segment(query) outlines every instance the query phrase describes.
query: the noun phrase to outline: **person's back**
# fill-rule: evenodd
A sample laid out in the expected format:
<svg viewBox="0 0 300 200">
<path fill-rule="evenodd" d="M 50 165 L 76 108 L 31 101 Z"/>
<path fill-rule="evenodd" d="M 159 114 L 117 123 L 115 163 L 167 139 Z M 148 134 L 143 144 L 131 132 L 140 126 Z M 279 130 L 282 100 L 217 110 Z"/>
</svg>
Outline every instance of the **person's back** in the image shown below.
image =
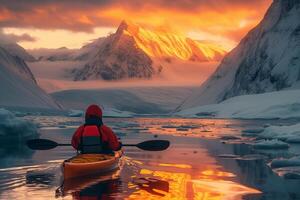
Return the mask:
<svg viewBox="0 0 300 200">
<path fill-rule="evenodd" d="M 107 126 L 103 124 L 102 119 L 102 111 L 100 107 L 96 105 L 92 105 L 87 108 L 85 116 L 85 124 L 79 127 L 74 134 L 72 138 L 72 145 L 74 148 L 82 153 L 111 153 L 112 151 L 116 151 L 120 149 L 121 145 L 116 136 L 111 129 Z"/>
</svg>

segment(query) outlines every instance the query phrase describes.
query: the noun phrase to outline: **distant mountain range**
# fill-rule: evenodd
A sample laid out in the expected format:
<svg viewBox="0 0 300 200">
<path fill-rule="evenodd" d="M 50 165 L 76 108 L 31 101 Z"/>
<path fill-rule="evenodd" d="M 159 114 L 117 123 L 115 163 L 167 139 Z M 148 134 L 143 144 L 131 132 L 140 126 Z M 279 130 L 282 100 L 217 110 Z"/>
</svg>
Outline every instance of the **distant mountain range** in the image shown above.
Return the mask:
<svg viewBox="0 0 300 200">
<path fill-rule="evenodd" d="M 34 56 L 36 61 L 87 61 L 95 55 L 101 46 L 102 43 L 105 38 L 99 38 L 87 44 L 82 47 L 83 48 L 77 49 L 69 49 L 65 47 L 63 47 L 56 49 L 48 49 L 44 48 L 38 49 L 28 50 L 29 53 Z"/>
<path fill-rule="evenodd" d="M 154 75 L 160 73 L 163 68 L 163 62 L 172 62 L 172 59 L 187 61 L 201 62 L 212 61 L 218 61 L 225 55 L 226 51 L 218 45 L 207 42 L 202 42 L 193 40 L 184 36 L 169 32 L 155 31 L 146 29 L 135 24 L 122 21 L 116 32 L 104 38 L 100 38 L 81 48 L 75 50 L 64 48 L 53 50 L 49 50 L 45 49 L 30 51 L 39 61 L 83 61 L 85 65 L 81 68 L 73 71 L 74 80 L 82 80 L 97 79 L 112 80 L 126 78 L 150 78 Z"/>
<path fill-rule="evenodd" d="M 234 96 L 262 93 L 290 88 L 299 88 L 300 84 L 300 0 L 274 0 L 272 4 L 261 22 L 242 39 L 238 46 L 226 55 L 215 72 L 201 87 L 196 93 L 185 101 L 179 108 L 179 110 L 201 105 L 217 103 Z"/>
</svg>

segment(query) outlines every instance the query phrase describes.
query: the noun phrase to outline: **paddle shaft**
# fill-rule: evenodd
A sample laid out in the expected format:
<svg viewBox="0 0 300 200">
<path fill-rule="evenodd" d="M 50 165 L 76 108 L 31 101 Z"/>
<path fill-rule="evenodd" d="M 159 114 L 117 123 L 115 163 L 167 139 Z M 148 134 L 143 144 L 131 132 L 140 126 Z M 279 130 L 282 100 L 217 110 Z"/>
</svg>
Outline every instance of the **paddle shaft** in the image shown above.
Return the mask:
<svg viewBox="0 0 300 200">
<path fill-rule="evenodd" d="M 166 140 L 150 140 L 135 144 L 122 144 L 122 146 L 136 147 L 144 150 L 153 151 L 160 151 L 164 150 L 168 148 L 170 144 L 170 142 Z M 60 144 L 54 141 L 46 139 L 35 139 L 31 140 L 28 140 L 27 142 L 27 146 L 32 149 L 35 150 L 47 150 L 52 149 L 58 146 L 71 146 L 71 144 Z"/>
<path fill-rule="evenodd" d="M 122 147 L 136 147 L 140 144 L 122 144 Z M 71 144 L 57 144 L 57 146 L 71 146 Z"/>
<path fill-rule="evenodd" d="M 130 147 L 134 147 L 138 145 L 139 144 L 122 144 L 122 146 Z M 71 144 L 57 144 L 57 146 L 71 146 Z"/>
<path fill-rule="evenodd" d="M 122 147 L 135 147 L 139 144 L 122 144 Z M 71 146 L 71 144 L 57 144 L 57 146 Z"/>
<path fill-rule="evenodd" d="M 138 145 L 136 144 L 122 144 L 122 146 L 129 146 L 127 147 L 132 146 L 134 147 Z"/>
</svg>

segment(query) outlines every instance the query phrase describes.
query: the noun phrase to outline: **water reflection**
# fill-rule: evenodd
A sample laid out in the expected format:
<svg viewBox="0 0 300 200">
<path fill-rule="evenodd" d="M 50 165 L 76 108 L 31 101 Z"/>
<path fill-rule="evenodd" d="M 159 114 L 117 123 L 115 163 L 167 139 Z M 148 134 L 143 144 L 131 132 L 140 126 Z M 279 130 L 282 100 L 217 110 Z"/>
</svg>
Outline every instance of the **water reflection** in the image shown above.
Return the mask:
<svg viewBox="0 0 300 200">
<path fill-rule="evenodd" d="M 224 179 L 228 176 L 232 178 L 233 174 L 221 171 L 206 171 L 200 172 L 201 178 L 196 179 L 187 173 L 172 173 L 164 171 L 154 171 L 144 169 L 140 171 L 140 175 L 146 176 L 148 178 L 139 178 L 138 180 L 146 180 L 144 184 L 143 182 L 137 184 L 138 186 L 138 190 L 132 193 L 127 199 L 172 199 L 176 200 L 183 199 L 198 199 L 205 200 L 212 199 L 216 200 L 227 199 L 240 199 L 242 195 L 247 194 L 256 194 L 260 193 L 259 191 L 242 185 L 233 181 L 228 180 Z M 133 184 L 136 184 L 136 181 L 133 181 Z"/>
<path fill-rule="evenodd" d="M 224 144 L 211 138 L 221 137 L 225 139 L 231 138 L 227 135 L 235 134 L 248 126 L 263 126 L 258 122 L 251 122 L 234 120 L 192 119 L 152 119 L 106 119 L 108 124 L 116 129 L 123 143 L 135 143 L 153 138 L 166 139 L 171 142 L 171 146 L 168 150 L 160 152 L 148 152 L 133 148 L 125 148 L 124 166 L 119 170 L 111 174 L 83 178 L 62 182 L 60 166 L 63 160 L 71 157 L 74 153 L 73 149 L 66 147 L 53 149 L 49 151 L 27 152 L 18 151 L 16 158 L 12 155 L 1 159 L 0 167 L 7 169 L 0 169 L 0 199 L 128 199 L 188 199 L 215 200 L 228 199 L 232 200 L 239 199 L 277 199 L 294 199 L 298 197 L 299 181 L 289 182 L 276 175 L 266 164 L 265 159 L 257 156 L 250 156 L 258 153 L 245 144 Z M 63 143 L 68 143 L 74 130 L 70 128 L 48 128 L 41 130 L 41 137 L 50 139 Z M 236 155 L 236 159 L 225 159 L 217 156 L 221 154 Z M 54 125 L 47 119 L 43 118 L 43 124 Z M 65 120 L 55 119 L 55 123 L 63 124 Z M 5 165 L 1 163 L 8 159 L 12 161 Z M 17 158 L 24 156 L 22 162 Z M 77 123 L 70 120 L 68 124 Z"/>
<path fill-rule="evenodd" d="M 35 186 L 44 187 L 49 187 L 53 182 L 55 178 L 55 175 L 51 173 L 36 174 L 34 173 L 27 172 L 26 177 L 26 185 L 29 187 L 37 187 Z"/>
<path fill-rule="evenodd" d="M 133 182 L 133 184 L 137 185 L 139 189 L 144 190 L 152 195 L 163 196 L 165 196 L 167 192 L 168 194 L 169 192 L 169 183 L 168 181 L 160 180 L 156 178 L 152 178 L 144 177 L 143 178 L 139 178 L 135 180 L 131 181 Z"/>
<path fill-rule="evenodd" d="M 117 170 L 112 172 L 110 172 L 104 175 L 100 175 L 74 178 L 72 179 L 64 180 L 59 188 L 56 189 L 56 197 L 64 197 L 71 194 L 71 196 L 75 197 L 76 200 L 80 197 L 90 196 L 99 197 L 98 199 L 102 199 L 102 196 L 107 196 L 107 194 L 113 194 L 122 191 L 118 188 L 120 187 L 116 187 L 120 182 L 119 178 L 120 173 L 120 169 Z"/>
</svg>

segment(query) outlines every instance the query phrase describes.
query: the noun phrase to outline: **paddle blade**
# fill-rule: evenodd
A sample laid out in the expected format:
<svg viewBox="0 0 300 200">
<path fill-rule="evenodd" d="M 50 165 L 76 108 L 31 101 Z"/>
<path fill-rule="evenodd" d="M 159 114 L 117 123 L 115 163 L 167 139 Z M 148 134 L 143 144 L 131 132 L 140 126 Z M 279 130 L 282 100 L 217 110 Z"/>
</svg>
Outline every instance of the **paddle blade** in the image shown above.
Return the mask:
<svg viewBox="0 0 300 200">
<path fill-rule="evenodd" d="M 166 140 L 151 140 L 143 142 L 142 142 L 136 145 L 138 148 L 149 151 L 161 151 L 166 149 L 170 146 L 170 142 Z"/>
<path fill-rule="evenodd" d="M 37 150 L 47 150 L 52 149 L 58 146 L 59 145 L 55 142 L 50 140 L 44 139 L 32 139 L 34 140 L 29 140 L 27 141 L 27 145 L 30 149 Z"/>
</svg>

